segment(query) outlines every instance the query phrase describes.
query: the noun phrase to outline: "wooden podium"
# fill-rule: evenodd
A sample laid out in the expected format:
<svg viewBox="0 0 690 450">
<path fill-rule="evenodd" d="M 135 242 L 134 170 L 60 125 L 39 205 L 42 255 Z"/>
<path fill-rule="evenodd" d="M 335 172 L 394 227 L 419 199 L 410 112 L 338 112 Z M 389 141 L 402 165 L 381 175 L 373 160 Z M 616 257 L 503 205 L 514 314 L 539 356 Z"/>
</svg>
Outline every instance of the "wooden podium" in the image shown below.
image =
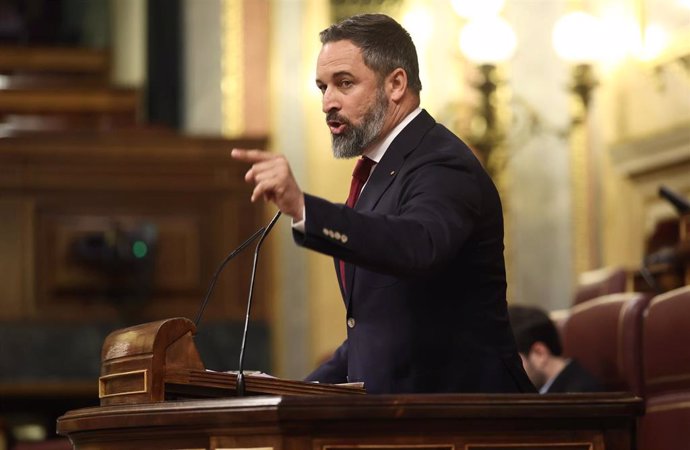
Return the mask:
<svg viewBox="0 0 690 450">
<path fill-rule="evenodd" d="M 641 401 L 626 395 L 525 395 L 432 395 L 272 396 L 167 402 L 99 407 L 70 411 L 58 420 L 58 433 L 69 437 L 76 450 L 186 449 L 235 450 L 466 450 L 635 450 L 635 417 L 641 413 Z"/>
<path fill-rule="evenodd" d="M 248 374 L 246 378 L 246 390 L 252 397 L 235 397 L 235 374 L 206 371 L 193 343 L 194 325 L 188 319 L 175 318 L 116 331 L 108 336 L 103 346 L 102 373 L 98 383 L 101 406 L 70 411 L 57 420 L 57 433 L 68 437 L 76 450 L 193 449 L 224 450 L 514 450 L 635 450 L 636 417 L 644 410 L 642 400 L 625 393 L 556 395 L 516 394 L 361 395 L 364 391 L 358 387 L 309 383 Z"/>
<path fill-rule="evenodd" d="M 172 318 L 114 331 L 105 340 L 102 351 L 101 375 L 99 379 L 99 398 L 102 406 L 121 404 L 137 404 L 182 399 L 230 397 L 236 395 L 236 373 L 210 371 L 205 369 L 193 339 L 196 329 L 193 322 L 185 318 Z M 286 380 L 255 373 L 246 373 L 245 379 L 247 395 L 323 395 L 364 394 L 364 389 L 355 385 L 335 385 Z"/>
</svg>

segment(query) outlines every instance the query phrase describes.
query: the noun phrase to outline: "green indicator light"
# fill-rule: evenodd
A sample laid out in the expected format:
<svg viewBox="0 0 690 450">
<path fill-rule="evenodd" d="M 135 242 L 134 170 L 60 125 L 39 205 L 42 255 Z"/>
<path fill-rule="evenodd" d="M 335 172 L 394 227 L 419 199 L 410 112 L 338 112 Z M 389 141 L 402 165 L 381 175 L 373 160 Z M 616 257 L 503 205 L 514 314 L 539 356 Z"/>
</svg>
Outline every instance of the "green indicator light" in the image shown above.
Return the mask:
<svg viewBox="0 0 690 450">
<path fill-rule="evenodd" d="M 148 251 L 148 247 L 146 243 L 140 240 L 138 240 L 133 243 L 132 248 L 132 252 L 135 257 L 140 259 L 145 257 L 147 255 Z"/>
</svg>

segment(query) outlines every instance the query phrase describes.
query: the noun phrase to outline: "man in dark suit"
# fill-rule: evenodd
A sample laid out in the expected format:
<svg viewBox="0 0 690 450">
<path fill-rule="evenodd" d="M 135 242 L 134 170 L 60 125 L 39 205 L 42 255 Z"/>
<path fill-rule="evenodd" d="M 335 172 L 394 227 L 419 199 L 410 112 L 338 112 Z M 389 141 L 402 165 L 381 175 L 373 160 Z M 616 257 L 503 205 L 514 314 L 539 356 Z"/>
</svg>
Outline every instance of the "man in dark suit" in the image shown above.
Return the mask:
<svg viewBox="0 0 690 450">
<path fill-rule="evenodd" d="M 416 51 L 409 35 L 398 23 L 383 14 L 354 16 L 321 32 L 322 47 L 317 63 L 316 83 L 322 94 L 322 105 L 332 137 L 334 157 L 347 158 L 361 156 L 347 204 L 335 203 L 301 192 L 284 157 L 257 151 L 233 150 L 233 157 L 253 164 L 244 179 L 255 184 L 252 201 L 262 198 L 274 202 L 279 209 L 293 218 L 294 239 L 299 245 L 333 256 L 346 308 L 347 338 L 330 359 L 306 378 L 329 383 L 362 382 L 369 393 L 460 392 L 534 392 L 518 356 L 508 320 L 505 292 L 502 209 L 496 188 L 468 146 L 419 107 L 421 86 Z M 354 200 L 365 182 L 360 198 Z"/>
<path fill-rule="evenodd" d="M 563 357 L 561 341 L 555 325 L 548 315 L 539 308 L 512 304 L 509 308 L 510 321 L 513 328 L 516 341 L 526 372 L 540 393 L 593 392 L 603 391 L 602 385 L 590 373 L 575 360 Z"/>
</svg>

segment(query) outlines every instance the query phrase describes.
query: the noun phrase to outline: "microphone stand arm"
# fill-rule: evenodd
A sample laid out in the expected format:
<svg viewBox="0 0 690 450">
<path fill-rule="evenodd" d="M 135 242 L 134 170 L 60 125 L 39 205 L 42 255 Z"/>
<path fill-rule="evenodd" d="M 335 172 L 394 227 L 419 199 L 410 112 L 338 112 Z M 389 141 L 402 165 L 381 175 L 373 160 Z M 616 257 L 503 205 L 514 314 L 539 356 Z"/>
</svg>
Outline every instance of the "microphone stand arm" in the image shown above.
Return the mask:
<svg viewBox="0 0 690 450">
<path fill-rule="evenodd" d="M 248 299 L 240 352 L 237 377 L 236 382 L 236 392 L 237 396 L 241 397 L 245 395 L 245 382 L 243 370 L 243 366 L 245 350 L 248 332 L 248 327 L 251 309 L 256 271 L 258 263 L 259 250 L 264 240 L 282 214 L 279 210 L 274 216 L 263 232 L 257 244 L 255 249 L 252 270 L 250 281 Z"/>
<path fill-rule="evenodd" d="M 247 247 L 257 238 L 261 235 L 265 234 L 266 229 L 262 227 L 246 240 L 237 248 L 228 255 L 222 262 L 214 274 L 207 290 L 204 298 L 195 318 L 194 323 L 198 327 L 215 285 L 219 275 L 230 260 L 231 260 Z"/>
</svg>

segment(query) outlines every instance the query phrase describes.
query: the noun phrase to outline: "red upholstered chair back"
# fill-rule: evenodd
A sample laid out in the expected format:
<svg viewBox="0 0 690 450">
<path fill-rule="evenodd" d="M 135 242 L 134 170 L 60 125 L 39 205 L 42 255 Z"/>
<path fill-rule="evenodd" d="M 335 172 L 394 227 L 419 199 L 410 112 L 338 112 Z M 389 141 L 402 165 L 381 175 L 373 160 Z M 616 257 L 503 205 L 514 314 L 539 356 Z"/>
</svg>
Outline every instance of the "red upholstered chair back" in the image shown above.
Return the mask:
<svg viewBox="0 0 690 450">
<path fill-rule="evenodd" d="M 646 412 L 640 423 L 640 450 L 686 450 L 690 448 L 690 285 L 654 297 L 650 303 L 645 315 L 643 325 L 643 358 Z"/>
<path fill-rule="evenodd" d="M 610 294 L 625 292 L 627 281 L 627 272 L 621 267 L 609 267 L 596 270 L 584 272 L 579 277 L 572 305 L 576 305 L 595 298 Z"/>
<path fill-rule="evenodd" d="M 639 293 L 619 293 L 599 297 L 573 307 L 563 326 L 563 351 L 565 356 L 574 358 L 602 383 L 607 391 L 629 391 L 641 396 L 643 391 L 642 376 L 641 350 L 642 317 L 645 309 L 650 300 L 650 295 Z"/>
</svg>

